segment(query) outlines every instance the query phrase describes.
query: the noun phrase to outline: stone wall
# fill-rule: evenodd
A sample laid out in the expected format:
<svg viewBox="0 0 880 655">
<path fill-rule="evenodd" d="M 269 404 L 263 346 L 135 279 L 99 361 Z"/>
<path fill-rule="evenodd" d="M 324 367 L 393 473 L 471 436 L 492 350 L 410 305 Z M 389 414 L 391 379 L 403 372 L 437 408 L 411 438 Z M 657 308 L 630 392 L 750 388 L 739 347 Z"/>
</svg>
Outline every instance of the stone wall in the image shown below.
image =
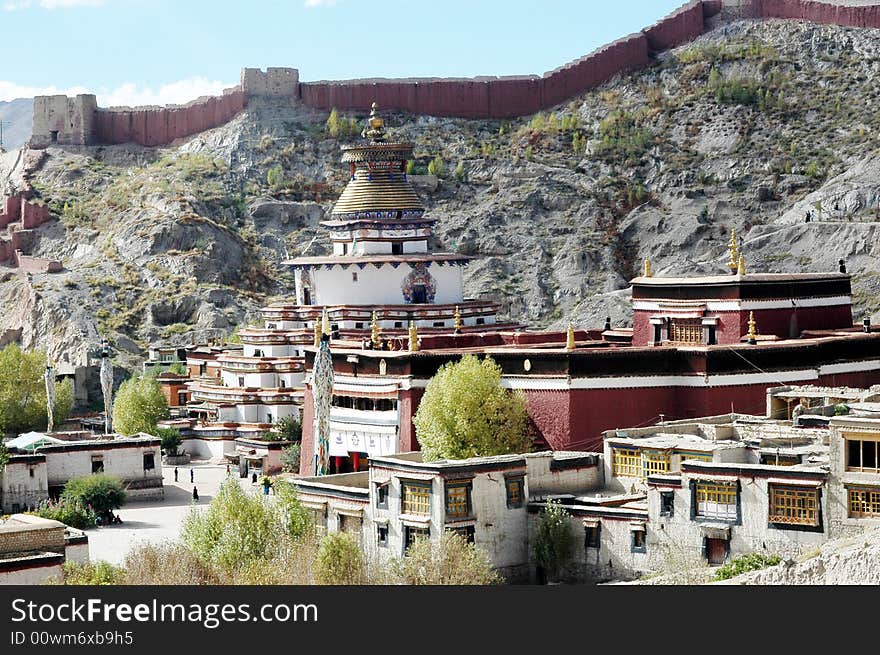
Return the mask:
<svg viewBox="0 0 880 655">
<path fill-rule="evenodd" d="M 762 18 L 776 18 L 804 20 L 822 24 L 830 24 L 848 27 L 869 28 L 880 28 L 880 3 L 854 5 L 835 2 L 811 0 L 752 0 L 753 14 Z"/>
<path fill-rule="evenodd" d="M 21 514 L 14 514 L 5 522 L 0 524 L 0 554 L 48 551 L 63 554 L 65 550 L 65 525 L 60 522 L 39 517 Z"/>
</svg>

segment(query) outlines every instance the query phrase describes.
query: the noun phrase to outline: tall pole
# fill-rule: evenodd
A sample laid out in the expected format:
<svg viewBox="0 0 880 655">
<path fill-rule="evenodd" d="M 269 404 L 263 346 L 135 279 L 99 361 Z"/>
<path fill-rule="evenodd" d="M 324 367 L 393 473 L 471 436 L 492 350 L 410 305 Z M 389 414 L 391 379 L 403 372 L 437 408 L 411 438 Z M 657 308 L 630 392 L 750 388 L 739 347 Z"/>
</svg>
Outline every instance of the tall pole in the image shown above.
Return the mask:
<svg viewBox="0 0 880 655">
<path fill-rule="evenodd" d="M 108 343 L 106 339 L 102 339 L 101 352 L 101 358 L 100 379 L 104 402 L 105 418 L 105 434 L 110 434 L 111 424 L 112 402 L 113 372 L 112 365 L 110 361 L 110 355 Z"/>
<path fill-rule="evenodd" d="M 323 332 L 315 358 L 312 383 L 314 407 L 314 422 L 313 427 L 315 443 L 315 475 L 321 476 L 329 473 L 330 408 L 334 378 L 332 358 L 329 345 L 330 335 Z"/>
<path fill-rule="evenodd" d="M 47 404 L 47 433 L 54 432 L 54 414 L 55 392 L 55 374 L 50 361 L 46 366 L 45 375 L 45 380 Z"/>
</svg>

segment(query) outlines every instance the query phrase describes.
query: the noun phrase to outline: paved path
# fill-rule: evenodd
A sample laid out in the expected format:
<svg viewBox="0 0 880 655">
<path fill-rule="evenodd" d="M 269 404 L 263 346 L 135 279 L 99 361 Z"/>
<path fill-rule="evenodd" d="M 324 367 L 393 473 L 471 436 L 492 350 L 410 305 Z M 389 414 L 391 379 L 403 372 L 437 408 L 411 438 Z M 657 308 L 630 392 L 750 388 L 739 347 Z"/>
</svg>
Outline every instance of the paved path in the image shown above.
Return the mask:
<svg viewBox="0 0 880 655">
<path fill-rule="evenodd" d="M 192 492 L 193 486 L 190 482 L 190 465 L 179 467 L 179 482 L 174 483 L 174 467 L 163 467 L 165 496 L 163 501 L 139 501 L 127 503 L 117 512 L 123 521 L 121 525 L 106 526 L 88 530 L 90 557 L 92 561 L 104 560 L 116 564 L 121 564 L 130 548 L 137 542 L 160 542 L 168 540 L 176 540 L 179 536 L 182 523 L 193 507 Z M 215 497 L 226 474 L 226 465 L 211 464 L 206 461 L 194 461 L 192 465 L 196 487 L 199 493 L 198 506 L 206 505 Z M 232 471 L 235 480 L 239 480 L 246 489 L 257 492 L 257 488 L 248 480 L 240 480 L 234 467 Z"/>
</svg>

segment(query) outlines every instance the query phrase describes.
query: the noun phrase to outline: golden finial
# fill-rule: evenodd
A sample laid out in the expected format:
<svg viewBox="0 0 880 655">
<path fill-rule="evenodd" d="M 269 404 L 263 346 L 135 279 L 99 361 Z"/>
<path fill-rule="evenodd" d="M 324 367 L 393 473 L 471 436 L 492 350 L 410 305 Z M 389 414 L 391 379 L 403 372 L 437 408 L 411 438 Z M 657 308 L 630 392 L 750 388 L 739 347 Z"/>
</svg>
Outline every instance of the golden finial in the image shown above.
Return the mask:
<svg viewBox="0 0 880 655">
<path fill-rule="evenodd" d="M 739 254 L 738 243 L 735 229 L 731 229 L 731 234 L 729 244 L 729 258 L 728 267 L 733 274 L 737 272 L 739 261 Z"/>
<path fill-rule="evenodd" d="M 743 276 L 746 275 L 746 264 L 744 255 L 740 254 L 738 262 L 737 275 Z"/>
<path fill-rule="evenodd" d="M 384 121 L 378 114 L 377 109 L 377 102 L 372 102 L 371 111 L 366 127 L 361 134 L 363 138 L 369 138 L 371 142 L 378 143 L 384 142 L 385 138 Z"/>
<path fill-rule="evenodd" d="M 573 327 L 570 322 L 567 329 L 567 333 L 566 350 L 572 350 L 576 348 L 575 340 L 575 336 Z"/>
<path fill-rule="evenodd" d="M 372 344 L 374 349 L 379 349 L 381 344 L 380 334 L 378 321 L 377 316 L 377 312 L 373 311 L 372 315 L 371 330 L 371 338 Z"/>
<path fill-rule="evenodd" d="M 330 336 L 331 331 L 328 313 L 326 307 L 323 309 L 321 325 L 322 335 Z"/>
<path fill-rule="evenodd" d="M 754 312 L 750 312 L 748 324 L 748 343 L 754 345 L 757 343 L 757 337 L 756 322 L 754 318 Z"/>
<path fill-rule="evenodd" d="M 418 335 L 416 326 L 414 321 L 410 321 L 409 332 L 409 351 L 414 352 L 419 351 Z"/>
<path fill-rule="evenodd" d="M 461 332 L 462 324 L 462 320 L 460 312 L 459 306 L 456 305 L 454 312 L 454 332 L 457 334 Z"/>
<path fill-rule="evenodd" d="M 644 277 L 653 277 L 652 265 L 650 259 L 646 258 L 644 262 Z"/>
<path fill-rule="evenodd" d="M 314 347 L 317 348 L 320 346 L 321 336 L 321 323 L 316 316 L 314 323 Z"/>
</svg>

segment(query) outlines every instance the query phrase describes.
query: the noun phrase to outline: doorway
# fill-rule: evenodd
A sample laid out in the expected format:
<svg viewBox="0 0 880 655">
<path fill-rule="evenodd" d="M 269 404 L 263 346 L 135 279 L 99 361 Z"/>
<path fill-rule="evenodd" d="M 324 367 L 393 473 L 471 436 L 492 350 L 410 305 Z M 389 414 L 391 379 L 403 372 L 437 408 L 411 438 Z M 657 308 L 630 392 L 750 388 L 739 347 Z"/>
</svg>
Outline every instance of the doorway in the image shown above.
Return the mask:
<svg viewBox="0 0 880 655">
<path fill-rule="evenodd" d="M 710 538 L 706 538 L 706 553 L 709 564 L 714 566 L 723 564 L 727 558 L 729 547 L 729 541 L 725 539 Z"/>
</svg>

